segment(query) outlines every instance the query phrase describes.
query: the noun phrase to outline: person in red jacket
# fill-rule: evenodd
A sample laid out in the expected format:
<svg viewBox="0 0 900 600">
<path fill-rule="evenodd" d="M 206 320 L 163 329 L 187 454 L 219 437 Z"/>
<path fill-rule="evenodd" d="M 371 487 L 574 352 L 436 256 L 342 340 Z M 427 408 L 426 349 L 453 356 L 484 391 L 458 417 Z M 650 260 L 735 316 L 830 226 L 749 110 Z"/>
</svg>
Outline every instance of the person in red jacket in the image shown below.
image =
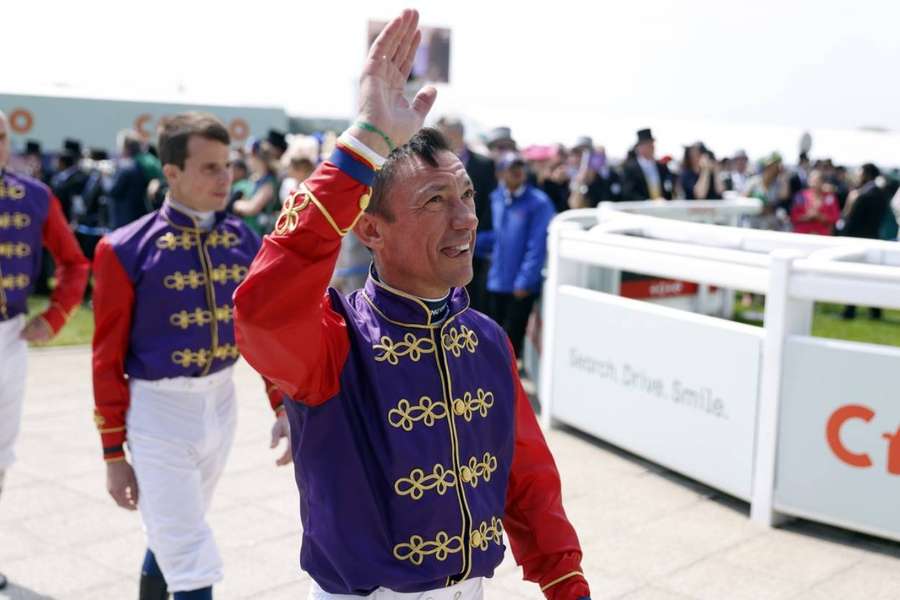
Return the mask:
<svg viewBox="0 0 900 600">
<path fill-rule="evenodd" d="M 484 578 L 492 576 L 504 556 L 506 536 L 527 580 L 534 581 L 550 600 L 576 600 L 589 597 L 578 538 L 562 507 L 559 475 L 518 376 L 510 341 L 497 324 L 471 308 L 464 286 L 471 280 L 476 226 L 473 185 L 464 167 L 437 130 L 420 128 L 436 97 L 436 89 L 426 86 L 409 104 L 402 95 L 419 41 L 417 12 L 408 9 L 388 24 L 373 44 L 361 76 L 358 120 L 341 135 L 332 156 L 287 200 L 272 235 L 266 237 L 248 275 L 235 294 L 235 327 L 240 350 L 251 364 L 285 393 L 303 531 L 300 565 L 314 580 L 310 599 L 333 600 L 351 597 L 389 598 L 482 599 Z M 327 288 L 344 236 L 352 230 L 374 254 L 366 286 L 346 296 Z"/>
<path fill-rule="evenodd" d="M 47 342 L 58 332 L 82 299 L 88 276 L 89 265 L 67 223 L 60 203 L 43 183 L 33 178 L 8 172 L 6 168 L 10 151 L 9 124 L 4 114 L 0 111 L 0 492 L 3 485 L 5 472 L 14 461 L 14 445 L 20 426 L 26 379 L 27 342 Z M 27 301 L 41 268 L 41 254 L 44 247 L 50 252 L 56 265 L 57 285 L 51 295 L 49 308 L 26 322 Z M 6 578 L 0 574 L 0 589 L 6 586 Z"/>
</svg>

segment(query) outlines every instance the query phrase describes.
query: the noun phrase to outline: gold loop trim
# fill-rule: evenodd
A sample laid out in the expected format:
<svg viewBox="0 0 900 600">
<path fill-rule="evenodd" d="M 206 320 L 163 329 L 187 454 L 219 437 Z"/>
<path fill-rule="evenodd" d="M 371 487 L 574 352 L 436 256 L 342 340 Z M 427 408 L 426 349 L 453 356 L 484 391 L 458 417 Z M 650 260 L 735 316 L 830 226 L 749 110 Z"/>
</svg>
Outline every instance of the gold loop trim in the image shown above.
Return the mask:
<svg viewBox="0 0 900 600">
<path fill-rule="evenodd" d="M 455 400 L 453 404 L 454 412 L 457 416 L 463 417 L 467 422 L 471 422 L 473 415 L 477 413 L 486 419 L 489 409 L 494 405 L 494 398 L 492 392 L 478 388 L 474 396 L 470 392 L 466 392 L 463 397 Z"/>
<path fill-rule="evenodd" d="M 156 241 L 156 247 L 160 249 L 171 250 L 181 249 L 190 250 L 196 246 L 198 242 L 197 235 L 188 230 L 176 234 L 170 231 L 159 237 Z"/>
<path fill-rule="evenodd" d="M 183 310 L 173 314 L 170 317 L 171 324 L 182 329 L 188 329 L 191 325 L 203 326 L 212 322 L 212 312 L 198 307 L 192 311 Z M 231 321 L 233 317 L 233 307 L 230 305 L 224 305 L 215 309 L 215 316 L 217 321 L 227 323 Z"/>
<path fill-rule="evenodd" d="M 274 232 L 278 235 L 283 235 L 294 231 L 299 226 L 300 212 L 304 210 L 308 207 L 312 195 L 305 186 L 301 184 L 299 188 L 289 195 L 283 206 L 275 225 Z M 302 197 L 302 201 L 298 203 L 297 200 L 298 196 Z"/>
<path fill-rule="evenodd" d="M 6 243 L 0 243 L 0 257 L 11 258 L 23 258 L 29 256 L 31 253 L 31 248 L 27 243 L 21 242 L 10 242 Z"/>
<path fill-rule="evenodd" d="M 164 286 L 169 289 L 174 289 L 178 291 L 182 291 L 187 288 L 196 289 L 205 285 L 207 281 L 205 273 L 192 269 L 185 273 L 178 271 L 164 278 Z M 245 278 L 248 272 L 248 267 L 238 264 L 229 265 L 221 264 L 210 271 L 210 279 L 215 283 L 225 283 L 230 280 L 239 283 Z"/>
<path fill-rule="evenodd" d="M 11 274 L 0 277 L 0 288 L 5 289 L 10 289 L 14 290 L 21 289 L 26 289 L 30 283 L 30 276 L 23 274 Z"/>
<path fill-rule="evenodd" d="M 422 499 L 424 492 L 434 489 L 438 495 L 442 495 L 450 488 L 456 486 L 457 478 L 454 471 L 446 469 L 441 464 L 437 464 L 427 476 L 422 469 L 417 468 L 412 470 L 408 478 L 401 478 L 396 481 L 394 487 L 397 494 L 403 496 L 408 495 L 414 500 Z"/>
<path fill-rule="evenodd" d="M 414 334 L 410 333 L 406 333 L 402 341 L 395 342 L 388 336 L 383 336 L 378 344 L 373 345 L 373 350 L 382 350 L 381 354 L 375 356 L 375 360 L 381 362 L 385 361 L 392 365 L 398 365 L 401 357 L 408 356 L 414 362 L 418 362 L 424 354 L 429 354 L 434 352 L 435 348 L 433 341 L 427 337 L 416 338 Z"/>
<path fill-rule="evenodd" d="M 28 213 L 14 212 L 12 213 L 6 213 L 0 214 L 0 229 L 14 228 L 17 229 L 23 229 L 27 227 L 31 224 L 31 217 Z"/>
<path fill-rule="evenodd" d="M 428 427 L 433 426 L 436 421 L 443 418 L 447 415 L 446 406 L 440 402 L 434 402 L 429 396 L 422 396 L 419 400 L 417 405 L 412 405 L 407 399 L 401 399 L 396 408 L 390 410 L 388 414 L 388 421 L 394 427 L 403 429 L 407 431 L 412 431 L 414 423 L 421 421 Z"/>
<path fill-rule="evenodd" d="M 447 332 L 442 335 L 442 345 L 445 350 L 451 353 L 454 357 L 459 358 L 463 349 L 474 355 L 478 342 L 478 338 L 474 331 L 463 324 L 459 330 L 454 326 L 450 328 Z"/>
<path fill-rule="evenodd" d="M 25 187 L 13 184 L 8 186 L 2 181 L 0 181 L 0 198 L 8 198 L 12 200 L 20 200 L 24 197 L 26 192 Z"/>
<path fill-rule="evenodd" d="M 417 566 L 421 565 L 427 556 L 434 556 L 437 561 L 445 561 L 450 555 L 464 551 L 464 542 L 461 535 L 451 536 L 444 531 L 439 531 L 433 540 L 426 540 L 422 535 L 412 535 L 407 542 L 395 545 L 393 551 L 394 557 L 401 561 L 406 560 Z M 501 546 L 503 542 L 502 521 L 496 517 L 492 517 L 490 522 L 482 522 L 478 528 L 470 531 L 469 545 L 474 549 L 488 550 L 491 541 Z"/>
<path fill-rule="evenodd" d="M 204 367 L 214 359 L 224 360 L 229 359 L 237 359 L 240 355 L 237 346 L 230 344 L 226 344 L 221 346 L 217 346 L 213 349 L 202 349 L 195 351 L 189 349 L 177 350 L 172 353 L 171 358 L 174 363 L 186 368 L 194 364 L 200 367 Z"/>
<path fill-rule="evenodd" d="M 411 471 L 408 477 L 399 478 L 395 483 L 394 488 L 397 495 L 408 496 L 415 501 L 421 499 L 426 491 L 434 490 L 438 495 L 442 495 L 449 489 L 455 487 L 460 480 L 475 489 L 480 481 L 489 482 L 492 474 L 498 469 L 498 462 L 496 458 L 486 451 L 480 460 L 474 456 L 470 458 L 466 465 L 461 466 L 459 477 L 451 468 L 447 468 L 440 464 L 435 465 L 430 473 L 426 474 L 424 469 L 416 468 Z"/>
</svg>

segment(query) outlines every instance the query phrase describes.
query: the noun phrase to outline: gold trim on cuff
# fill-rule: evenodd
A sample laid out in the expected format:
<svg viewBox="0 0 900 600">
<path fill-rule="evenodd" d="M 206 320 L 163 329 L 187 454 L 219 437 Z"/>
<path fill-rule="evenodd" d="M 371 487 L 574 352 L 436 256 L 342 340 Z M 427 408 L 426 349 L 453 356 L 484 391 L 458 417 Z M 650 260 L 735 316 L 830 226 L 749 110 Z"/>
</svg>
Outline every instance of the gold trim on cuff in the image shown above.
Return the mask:
<svg viewBox="0 0 900 600">
<path fill-rule="evenodd" d="M 552 587 L 564 581 L 573 577 L 579 576 L 584 578 L 583 572 L 579 571 L 573 571 L 556 579 L 545 585 L 541 587 L 541 591 L 543 592 Z"/>
</svg>

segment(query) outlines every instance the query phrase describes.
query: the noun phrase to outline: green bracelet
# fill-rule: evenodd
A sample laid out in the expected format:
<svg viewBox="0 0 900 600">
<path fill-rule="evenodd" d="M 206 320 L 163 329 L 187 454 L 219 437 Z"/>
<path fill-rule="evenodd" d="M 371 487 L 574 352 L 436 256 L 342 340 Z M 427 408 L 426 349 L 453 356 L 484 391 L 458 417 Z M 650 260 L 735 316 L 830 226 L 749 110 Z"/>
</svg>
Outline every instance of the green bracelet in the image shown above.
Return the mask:
<svg viewBox="0 0 900 600">
<path fill-rule="evenodd" d="M 382 137 L 391 152 L 395 150 L 396 146 L 387 134 L 375 126 L 367 122 L 363 121 L 357 121 L 355 125 L 365 130 L 378 135 Z"/>
</svg>

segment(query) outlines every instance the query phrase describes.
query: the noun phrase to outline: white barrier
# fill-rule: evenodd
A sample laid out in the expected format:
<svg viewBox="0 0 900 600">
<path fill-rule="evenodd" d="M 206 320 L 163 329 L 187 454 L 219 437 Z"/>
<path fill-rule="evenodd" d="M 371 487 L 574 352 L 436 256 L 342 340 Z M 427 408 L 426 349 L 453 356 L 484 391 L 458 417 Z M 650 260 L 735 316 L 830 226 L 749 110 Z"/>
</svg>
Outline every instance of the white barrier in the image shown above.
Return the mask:
<svg viewBox="0 0 900 600">
<path fill-rule="evenodd" d="M 900 400 L 895 397 L 900 348 L 819 339 L 810 335 L 815 301 L 900 308 L 900 247 L 897 243 L 763 231 L 683 222 L 613 210 L 563 212 L 550 226 L 548 269 L 543 298 L 543 351 L 541 359 L 540 396 L 545 427 L 556 419 L 750 502 L 752 519 L 772 525 L 786 515 L 802 516 L 900 540 L 900 511 L 895 510 L 900 484 Z M 584 274 L 599 267 L 608 272 L 631 271 L 766 295 L 764 327 L 757 327 L 620 297 L 594 289 L 595 277 Z"/>
</svg>

